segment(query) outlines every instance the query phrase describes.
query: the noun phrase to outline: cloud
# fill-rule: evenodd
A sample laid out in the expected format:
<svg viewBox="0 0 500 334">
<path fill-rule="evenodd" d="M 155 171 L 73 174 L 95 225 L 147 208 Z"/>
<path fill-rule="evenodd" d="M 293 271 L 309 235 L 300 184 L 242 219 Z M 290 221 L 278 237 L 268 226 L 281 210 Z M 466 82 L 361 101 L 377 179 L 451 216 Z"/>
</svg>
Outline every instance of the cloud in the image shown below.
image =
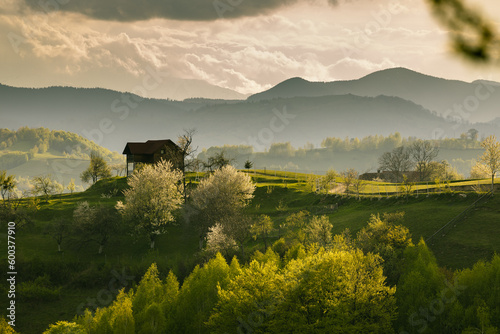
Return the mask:
<svg viewBox="0 0 500 334">
<path fill-rule="evenodd" d="M 235 18 L 262 15 L 269 13 L 279 8 L 297 3 L 300 0 L 140 0 L 41 0 L 24 0 L 25 4 L 33 10 L 45 12 L 61 11 L 79 13 L 95 19 L 115 21 L 137 21 L 160 18 L 179 20 L 208 21 L 224 18 Z"/>
</svg>

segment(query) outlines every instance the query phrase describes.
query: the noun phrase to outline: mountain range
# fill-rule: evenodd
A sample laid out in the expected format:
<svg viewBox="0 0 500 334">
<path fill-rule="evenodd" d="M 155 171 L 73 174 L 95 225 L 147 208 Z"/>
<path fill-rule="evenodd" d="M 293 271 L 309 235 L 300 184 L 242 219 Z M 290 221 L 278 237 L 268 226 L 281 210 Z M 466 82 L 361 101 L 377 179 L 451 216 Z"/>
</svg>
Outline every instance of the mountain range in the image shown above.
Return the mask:
<svg viewBox="0 0 500 334">
<path fill-rule="evenodd" d="M 479 130 L 481 136 L 500 133 L 496 109 L 500 101 L 500 83 L 480 81 L 470 83 L 435 78 L 402 68 L 396 68 L 373 73 L 358 80 L 330 82 L 311 82 L 298 78 L 289 79 L 264 92 L 250 96 L 247 100 L 199 99 L 188 99 L 181 101 L 143 98 L 133 94 L 95 88 L 52 87 L 35 89 L 11 87 L 0 85 L 0 128 L 16 129 L 22 126 L 38 127 L 75 132 L 109 149 L 121 152 L 127 141 L 145 141 L 149 139 L 176 138 L 184 129 L 196 128 L 195 144 L 201 149 L 216 145 L 233 144 L 252 144 L 257 151 L 263 151 L 273 142 L 290 142 L 298 148 L 309 142 L 318 146 L 325 137 L 360 137 L 377 134 L 387 135 L 398 131 L 403 136 L 414 136 L 427 139 L 439 137 L 456 137 L 473 127 Z"/>
<path fill-rule="evenodd" d="M 293 78 L 285 81 L 266 91 L 250 96 L 247 100 L 252 101 L 268 100 L 273 98 L 306 97 L 351 94 L 360 96 L 375 97 L 379 95 L 394 96 L 413 102 L 444 117 L 473 123 L 478 122 L 489 122 L 500 115 L 498 108 L 500 104 L 500 83 L 492 81 L 480 80 L 469 83 L 461 81 L 444 79 L 422 74 L 405 68 L 393 68 L 388 70 L 378 71 L 356 80 L 328 82 L 312 82 L 299 78 Z"/>
</svg>

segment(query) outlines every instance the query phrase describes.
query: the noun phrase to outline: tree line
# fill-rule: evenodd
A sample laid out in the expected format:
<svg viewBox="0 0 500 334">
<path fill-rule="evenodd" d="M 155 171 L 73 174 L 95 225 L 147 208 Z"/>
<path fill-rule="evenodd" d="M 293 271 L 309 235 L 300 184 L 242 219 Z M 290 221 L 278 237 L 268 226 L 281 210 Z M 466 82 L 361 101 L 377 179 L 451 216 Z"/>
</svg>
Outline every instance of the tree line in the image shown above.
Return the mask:
<svg viewBox="0 0 500 334">
<path fill-rule="evenodd" d="M 306 211 L 292 213 L 286 220 L 293 227 L 263 252 L 255 251 L 247 263 L 241 263 L 237 256 L 227 258 L 218 252 L 192 271 L 181 284 L 173 272 L 160 273 L 154 262 L 136 286 L 127 291 L 122 290 L 111 305 L 93 311 L 87 310 L 70 321 L 60 321 L 49 326 L 45 333 L 181 333 L 365 333 L 497 333 L 500 326 L 500 296 L 496 291 L 500 285 L 500 258 L 497 254 L 489 261 L 480 261 L 471 268 L 453 272 L 439 267 L 434 256 L 422 239 L 415 245 L 407 228 L 401 225 L 405 214 L 401 212 L 371 216 L 366 226 L 354 236 L 347 230 L 337 235 L 330 234 L 332 226 L 327 217 L 311 217 Z"/>
</svg>

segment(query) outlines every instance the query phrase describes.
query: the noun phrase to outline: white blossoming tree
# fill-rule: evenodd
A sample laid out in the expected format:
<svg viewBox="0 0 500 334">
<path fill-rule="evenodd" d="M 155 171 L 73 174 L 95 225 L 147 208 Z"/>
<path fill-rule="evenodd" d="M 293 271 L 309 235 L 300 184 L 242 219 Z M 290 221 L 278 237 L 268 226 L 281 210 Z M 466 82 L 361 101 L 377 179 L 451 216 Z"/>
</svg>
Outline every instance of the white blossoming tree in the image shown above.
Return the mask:
<svg viewBox="0 0 500 334">
<path fill-rule="evenodd" d="M 135 232 L 139 234 L 146 234 L 150 239 L 150 248 L 154 248 L 156 236 L 166 232 L 167 225 L 174 223 L 174 217 L 173 212 L 179 208 L 183 201 L 183 190 L 182 181 L 183 175 L 181 171 L 172 169 L 172 163 L 163 160 L 154 165 L 146 165 L 141 169 L 133 174 L 128 178 L 128 184 L 130 188 L 124 191 L 125 199 L 125 203 L 118 202 L 116 207 L 127 221 L 132 222 L 135 227 Z"/>
<path fill-rule="evenodd" d="M 255 189 L 255 185 L 252 181 L 250 176 L 244 173 L 239 172 L 232 166 L 228 165 L 217 170 L 212 174 L 200 182 L 198 186 L 191 194 L 192 202 L 197 214 L 196 226 L 199 234 L 200 242 L 200 249 L 202 248 L 204 239 L 209 231 L 216 223 L 221 223 L 226 234 L 230 237 L 235 238 L 228 230 L 235 231 L 235 228 L 229 228 L 222 222 L 235 221 L 244 221 L 240 217 L 244 208 L 248 205 L 249 201 L 253 198 L 253 193 Z"/>
</svg>

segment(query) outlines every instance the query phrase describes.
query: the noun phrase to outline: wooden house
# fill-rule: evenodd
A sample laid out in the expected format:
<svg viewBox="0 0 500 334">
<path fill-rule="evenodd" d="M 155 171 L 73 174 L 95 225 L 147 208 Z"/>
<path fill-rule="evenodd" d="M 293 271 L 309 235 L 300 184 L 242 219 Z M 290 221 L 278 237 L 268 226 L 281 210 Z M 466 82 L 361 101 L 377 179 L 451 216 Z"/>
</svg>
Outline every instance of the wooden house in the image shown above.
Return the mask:
<svg viewBox="0 0 500 334">
<path fill-rule="evenodd" d="M 152 164 L 156 163 L 162 159 L 169 161 L 173 164 L 173 168 L 183 169 L 184 159 L 180 148 L 175 143 L 168 139 L 164 140 L 149 140 L 146 142 L 128 142 L 125 147 L 123 153 L 126 157 L 127 171 L 127 176 L 133 172 L 138 164 Z"/>
</svg>

